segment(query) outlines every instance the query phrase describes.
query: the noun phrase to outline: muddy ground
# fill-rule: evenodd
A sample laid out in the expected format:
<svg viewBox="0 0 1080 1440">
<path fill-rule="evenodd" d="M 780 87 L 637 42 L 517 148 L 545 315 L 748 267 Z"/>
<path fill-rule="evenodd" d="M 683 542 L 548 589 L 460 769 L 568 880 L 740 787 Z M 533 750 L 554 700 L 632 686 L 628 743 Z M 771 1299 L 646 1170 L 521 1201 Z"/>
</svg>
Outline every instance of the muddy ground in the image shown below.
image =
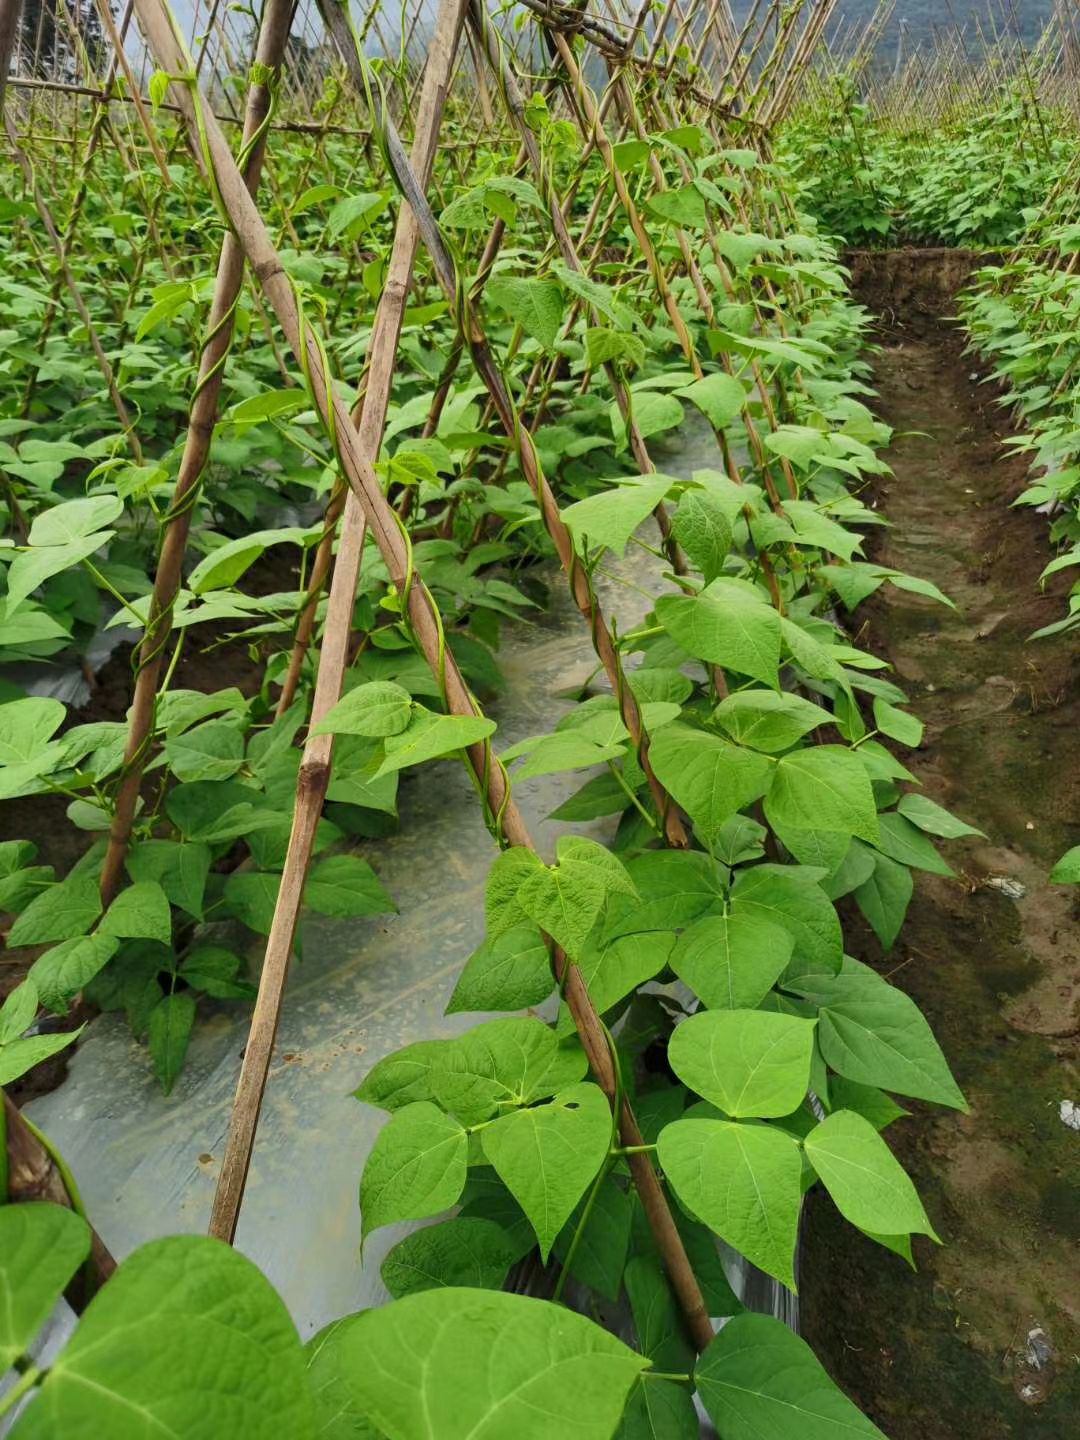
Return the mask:
<svg viewBox="0 0 1080 1440">
<path fill-rule="evenodd" d="M 808 1205 L 802 1276 L 803 1332 L 841 1384 L 894 1440 L 1066 1440 L 1080 1431 L 1080 1133 L 1062 1123 L 1061 1101 L 1080 1101 L 1080 907 L 1076 889 L 1046 883 L 1051 864 L 1080 839 L 1080 651 L 1074 634 L 1029 643 L 1030 632 L 1062 616 L 1070 576 L 1057 576 L 1042 593 L 1038 577 L 1051 555 L 1046 517 L 1009 507 L 1024 485 L 1025 463 L 1002 452 L 1009 421 L 947 316 L 953 291 L 972 268 L 967 257 L 903 254 L 854 266 L 864 299 L 883 319 L 875 368 L 880 415 L 901 433 L 888 455 L 895 473 L 877 496 L 893 525 L 876 552 L 883 562 L 934 580 L 958 604 L 956 613 L 888 587 L 859 613 L 865 643 L 891 661 L 927 731 L 908 764 L 931 797 L 986 831 L 988 839 L 947 843 L 956 879 L 921 874 L 901 939 L 886 957 L 857 914 L 844 915 L 850 945 L 913 996 L 927 1015 L 971 1104 L 967 1116 L 916 1104 L 889 1136 L 917 1183 L 944 1244 L 917 1243 L 918 1273 L 847 1227 L 818 1188 Z"/>
</svg>

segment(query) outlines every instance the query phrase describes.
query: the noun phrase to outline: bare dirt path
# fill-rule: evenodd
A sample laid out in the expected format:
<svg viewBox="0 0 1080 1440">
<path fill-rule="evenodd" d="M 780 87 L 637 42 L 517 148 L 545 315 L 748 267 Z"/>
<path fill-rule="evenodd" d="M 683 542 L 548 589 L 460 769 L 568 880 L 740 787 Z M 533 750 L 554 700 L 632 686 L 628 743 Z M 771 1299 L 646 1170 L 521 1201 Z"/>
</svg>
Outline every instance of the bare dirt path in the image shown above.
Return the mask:
<svg viewBox="0 0 1080 1440">
<path fill-rule="evenodd" d="M 1030 631 L 1063 615 L 1067 576 L 1040 594 L 1037 577 L 1050 556 L 1045 517 L 1009 507 L 1023 486 L 1024 462 L 1002 457 L 1007 419 L 962 348 L 955 328 L 934 317 L 935 260 L 910 260 L 903 285 L 866 293 L 867 303 L 889 317 L 874 368 L 881 414 L 901 435 L 888 454 L 896 475 L 881 488 L 880 505 L 893 524 L 877 554 L 883 562 L 932 579 L 958 603 L 957 613 L 891 589 L 864 608 L 865 642 L 890 661 L 927 729 L 909 764 L 929 795 L 987 833 L 987 839 L 948 844 L 956 879 L 921 874 L 900 941 L 886 957 L 854 912 L 848 918 L 857 952 L 909 991 L 926 1013 L 972 1106 L 970 1115 L 957 1115 L 917 1105 L 889 1135 L 919 1187 L 945 1246 L 918 1243 L 916 1277 L 896 1257 L 851 1232 L 819 1194 L 809 1208 L 803 1268 L 803 1330 L 841 1383 L 894 1440 L 1064 1440 L 1080 1434 L 1080 1133 L 1062 1123 L 1061 1101 L 1080 1101 L 1080 907 L 1075 889 L 1047 884 L 1047 872 L 1063 851 L 1080 840 L 1080 650 L 1075 634 L 1028 643 Z"/>
</svg>

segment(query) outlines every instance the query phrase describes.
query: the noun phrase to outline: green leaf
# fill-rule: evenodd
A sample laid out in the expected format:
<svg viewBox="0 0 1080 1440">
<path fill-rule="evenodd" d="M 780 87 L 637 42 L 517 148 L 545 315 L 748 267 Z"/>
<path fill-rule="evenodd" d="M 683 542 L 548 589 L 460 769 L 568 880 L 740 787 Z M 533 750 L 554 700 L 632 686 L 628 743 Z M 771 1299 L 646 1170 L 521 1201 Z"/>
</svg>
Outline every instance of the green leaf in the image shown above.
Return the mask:
<svg viewBox="0 0 1080 1440">
<path fill-rule="evenodd" d="M 901 930 L 914 887 L 912 875 L 907 866 L 871 850 L 873 869 L 869 877 L 853 889 L 855 900 L 886 952 L 891 949 Z"/>
<path fill-rule="evenodd" d="M 498 1224 L 484 1218 L 459 1216 L 409 1234 L 391 1249 L 381 1267 L 382 1282 L 394 1298 L 442 1287 L 465 1286 L 482 1289 L 500 1290 L 516 1257 L 516 1250 Z"/>
<path fill-rule="evenodd" d="M 570 1265 L 570 1272 L 578 1280 L 615 1302 L 619 1299 L 630 1240 L 633 1208 L 630 1195 L 609 1175 L 600 1185 Z M 577 1206 L 555 1242 L 554 1252 L 560 1263 L 565 1265 L 588 1200 L 587 1196 Z"/>
<path fill-rule="evenodd" d="M 659 192 L 647 197 L 646 208 L 656 216 L 681 228 L 702 229 L 706 226 L 705 206 L 703 197 L 693 185 L 689 184 L 678 189 Z"/>
<path fill-rule="evenodd" d="M 453 1041 L 445 1042 L 439 1066 L 433 1077 L 436 1097 L 444 1108 L 454 1111 L 467 1123 L 480 1122 L 500 1110 L 528 1104 L 551 1095 L 581 1079 L 587 1067 L 583 1050 L 577 1043 L 561 1044 L 554 1030 L 535 1017 L 514 1017 L 492 1020 L 476 1026 Z"/>
<path fill-rule="evenodd" d="M 5 1302 L 0 1307 L 0 1375 L 5 1374 L 19 1357 L 28 1351 L 73 1275 L 89 1254 L 90 1232 L 86 1221 L 68 1208 L 45 1202 L 0 1205 L 0 1294 Z"/>
<path fill-rule="evenodd" d="M 37 1013 L 39 1000 L 36 984 L 28 977 L 12 989 L 0 1007 L 0 1045 L 5 1045 L 21 1036 L 33 1021 Z"/>
<path fill-rule="evenodd" d="M 398 1221 L 424 1218 L 445 1211 L 458 1200 L 466 1179 L 468 1136 L 462 1124 L 427 1101 L 419 1101 L 399 1109 L 379 1133 L 365 1163 L 360 1185 L 360 1203 L 363 1235 Z"/>
<path fill-rule="evenodd" d="M 887 856 L 900 864 L 950 877 L 955 873 L 941 857 L 932 841 L 918 828 L 902 815 L 895 812 L 885 812 L 878 817 L 880 832 L 874 843 Z"/>
<path fill-rule="evenodd" d="M 876 1130 L 881 1131 L 898 1119 L 906 1116 L 910 1113 L 898 1105 L 887 1095 L 875 1087 L 860 1084 L 838 1075 L 831 1075 L 829 1083 L 829 1099 L 832 1110 L 850 1110 L 862 1116 L 872 1124 Z"/>
<path fill-rule="evenodd" d="M 674 482 L 671 477 L 664 475 L 650 475 L 642 478 L 628 478 L 610 483 L 610 488 L 567 507 L 562 511 L 562 517 L 581 551 L 585 551 L 586 547 L 603 546 L 622 556 L 630 538 L 656 508 Z"/>
<path fill-rule="evenodd" d="M 615 1435 L 615 1440 L 699 1440 L 701 1429 L 692 1394 L 687 1387 L 674 1382 L 641 1378 L 631 1392 L 620 1426 Z"/>
<path fill-rule="evenodd" d="M 520 742 L 518 746 L 509 747 L 502 758 L 506 760 L 513 759 L 517 753 L 524 753 L 523 747 L 528 744 L 528 759 L 513 771 L 514 782 L 542 775 L 586 768 L 621 758 L 624 753 L 623 740 L 603 746 L 574 728 L 542 737 L 538 741 Z"/>
<path fill-rule="evenodd" d="M 77 1030 L 53 1034 L 46 1034 L 14 1039 L 0 1045 L 0 1087 L 9 1085 L 41 1063 L 58 1053 L 76 1040 L 83 1030 L 81 1025 Z"/>
<path fill-rule="evenodd" d="M 921 830 L 947 838 L 958 838 L 969 835 L 986 838 L 985 833 L 963 822 L 923 795 L 912 792 L 903 795 L 897 806 L 898 812 Z"/>
<path fill-rule="evenodd" d="M 355 238 L 367 228 L 377 215 L 385 209 L 389 197 L 383 192 L 365 192 L 343 197 L 330 210 L 327 221 L 327 233 L 333 239 L 347 232 L 349 238 Z"/>
<path fill-rule="evenodd" d="M 771 754 L 789 749 L 814 728 L 834 724 L 833 716 L 823 708 L 794 694 L 755 689 L 739 691 L 724 698 L 714 711 L 714 718 L 737 743 Z"/>
<path fill-rule="evenodd" d="M 240 401 L 228 409 L 223 418 L 230 424 L 253 424 L 269 418 L 279 418 L 296 413 L 310 404 L 306 390 L 299 386 L 283 389 L 270 389 Z M 321 187 L 331 190 L 336 187 Z M 295 205 L 292 214 L 297 214 Z"/>
<path fill-rule="evenodd" d="M 72 874 L 68 878 L 38 895 L 16 919 L 8 935 L 8 947 L 13 948 L 69 939 L 86 934 L 97 919 L 101 910 L 98 884 L 88 875 Z"/>
<path fill-rule="evenodd" d="M 386 755 L 376 774 L 377 778 L 410 765 L 446 756 L 483 740 L 493 734 L 496 728 L 495 722 L 481 717 L 437 714 L 417 705 L 406 730 L 385 737 Z"/>
<path fill-rule="evenodd" d="M 520 925 L 512 928 L 486 941 L 467 961 L 446 1008 L 446 1014 L 480 1010 L 514 1010 L 540 1004 L 551 992 L 555 984 L 548 949 L 539 931 L 533 925 Z"/>
<path fill-rule="evenodd" d="M 549 1104 L 518 1110 L 499 1118 L 480 1133 L 484 1153 L 534 1226 L 542 1258 L 546 1262 L 554 1241 L 606 1157 L 612 1134 L 612 1114 L 602 1090 L 591 1083 L 581 1083 L 559 1093 Z"/>
<path fill-rule="evenodd" d="M 701 410 L 715 429 L 721 430 L 738 417 L 747 401 L 747 396 L 741 381 L 721 370 L 703 377 L 689 386 L 678 391 L 679 396 L 689 400 Z"/>
<path fill-rule="evenodd" d="M 1073 884 L 1080 883 L 1080 845 L 1066 852 L 1057 862 L 1051 870 L 1049 878 L 1052 883 L 1059 884 Z"/>
<path fill-rule="evenodd" d="M 225 780 L 236 774 L 244 764 L 244 736 L 241 724 L 230 720 L 210 720 L 178 734 L 167 737 L 164 748 L 167 764 L 181 782 Z"/>
<path fill-rule="evenodd" d="M 658 392 L 654 390 L 631 388 L 633 420 L 643 439 L 677 428 L 684 422 L 683 406 L 671 395 Z M 617 403 L 612 403 L 609 414 L 612 432 L 617 442 L 625 442 L 626 424 Z"/>
<path fill-rule="evenodd" d="M 885 1436 L 837 1388 L 805 1342 L 791 1332 L 781 1321 L 763 1315 L 745 1314 L 732 1319 L 709 1345 L 695 1367 L 695 1381 L 704 1404 L 723 1440 L 886 1440 Z"/>
<path fill-rule="evenodd" d="M 375 681 L 357 686 L 346 694 L 334 705 L 321 722 L 312 729 L 312 734 L 343 733 L 378 738 L 399 734 L 407 728 L 412 717 L 412 698 L 408 691 L 398 684 L 388 681 Z"/>
<path fill-rule="evenodd" d="M 191 1235 L 151 1241 L 128 1258 L 92 1301 L 62 1353 L 51 1362 L 39 1393 L 13 1428 L 13 1440 L 107 1436 L 109 1440 L 144 1440 L 148 1435 L 183 1436 L 185 1440 L 218 1440 L 222 1435 L 243 1436 L 245 1440 L 313 1440 L 314 1433 L 301 1346 L 289 1314 L 268 1281 L 248 1259 L 219 1241 Z"/>
<path fill-rule="evenodd" d="M 656 776 L 675 801 L 685 809 L 702 841 L 707 845 L 718 836 L 724 824 L 730 817 L 764 793 L 770 777 L 771 763 L 756 753 L 739 748 L 720 738 L 679 723 L 673 723 L 662 728 L 652 739 L 649 755 Z"/>
<path fill-rule="evenodd" d="M 879 697 L 873 699 L 873 712 L 876 728 L 884 734 L 906 746 L 914 748 L 920 746 L 925 726 L 918 718 Z"/>
<path fill-rule="evenodd" d="M 215 998 L 224 999 L 253 998 L 257 992 L 256 987 L 242 977 L 243 958 L 233 952 L 216 945 L 198 945 L 187 954 L 179 972 L 187 984 Z"/>
<path fill-rule="evenodd" d="M 98 927 L 98 935 L 125 938 L 143 938 L 156 940 L 165 945 L 171 944 L 172 934 L 171 908 L 162 886 L 155 881 L 140 881 L 126 888 L 113 901 Z"/>
<path fill-rule="evenodd" d="M 352 1317 L 344 1317 L 327 1325 L 313 1336 L 304 1347 L 307 1365 L 306 1378 L 315 1413 L 315 1432 L 320 1440 L 386 1440 L 384 1433 L 371 1424 L 364 1414 L 355 1396 L 350 1391 L 346 1377 L 341 1372 L 338 1353 L 331 1343 L 339 1330 L 347 1328 Z"/>
<path fill-rule="evenodd" d="M 646 352 L 644 343 L 638 336 L 606 327 L 589 327 L 585 333 L 586 362 L 589 369 L 595 369 L 612 362 L 623 361 L 635 368 L 643 364 Z"/>
<path fill-rule="evenodd" d="M 752 913 L 733 913 L 699 920 L 681 935 L 670 957 L 671 967 L 709 1009 L 746 1010 L 756 1008 L 790 962 L 794 944 L 791 934 L 781 926 Z"/>
<path fill-rule="evenodd" d="M 99 495 L 69 501 L 44 510 L 34 518 L 28 537 L 31 546 L 62 546 L 85 539 L 110 526 L 123 512 L 123 503 L 114 495 Z"/>
<path fill-rule="evenodd" d="M 604 906 L 607 890 L 601 874 L 592 866 L 559 865 L 553 868 L 545 866 L 531 870 L 519 887 L 516 897 L 518 904 L 525 915 L 550 936 L 572 957 L 577 956 Z"/>
<path fill-rule="evenodd" d="M 149 1016 L 148 1029 L 148 1042 L 155 1075 L 164 1093 L 169 1094 L 183 1066 L 195 1019 L 196 1005 L 189 991 L 167 995 L 155 1005 Z"/>
<path fill-rule="evenodd" d="M 41 1004 L 56 1013 L 65 1014 L 68 1002 L 101 970 L 118 948 L 118 940 L 99 934 L 68 939 L 47 951 L 34 962 L 29 974 L 37 988 Z"/>
<path fill-rule="evenodd" d="M 778 1118 L 792 1113 L 802 1102 L 809 1086 L 815 1022 L 788 1015 L 752 1010 L 718 1010 L 699 1012 L 677 1026 L 668 1045 L 668 1059 L 673 1071 L 688 1087 L 733 1117 Z"/>
<path fill-rule="evenodd" d="M 235 781 L 217 782 L 200 781 L 176 786 L 168 794 L 165 804 L 166 815 L 187 840 L 210 844 L 215 844 L 249 834 L 256 828 L 268 828 L 280 824 L 281 813 L 263 807 L 261 793 Z"/>
<path fill-rule="evenodd" d="M 228 876 L 224 888 L 224 896 L 229 912 L 258 934 L 269 935 L 271 928 L 282 876 L 276 872 L 262 872 L 238 871 Z"/>
<path fill-rule="evenodd" d="M 682 851 L 650 851 L 632 859 L 626 867 L 641 897 L 639 901 L 613 895 L 609 901 L 603 936 L 606 941 L 625 935 L 657 930 L 666 931 L 684 927 L 720 905 L 724 897 L 724 889 L 712 858 L 700 852 Z"/>
<path fill-rule="evenodd" d="M 559 867 L 565 871 L 571 869 L 589 871 L 604 888 L 606 894 L 619 893 L 638 899 L 638 892 L 622 860 L 605 846 L 586 837 L 570 834 L 559 836 L 556 845 L 556 855 Z"/>
<path fill-rule="evenodd" d="M 40 697 L 29 697 L 0 704 L 0 766 L 19 765 L 34 761 L 63 722 L 66 714 L 64 705 L 58 700 Z"/>
<path fill-rule="evenodd" d="M 21 552 L 8 568 L 7 617 L 11 616 L 19 604 L 48 579 L 61 572 L 73 569 L 100 549 L 114 537 L 114 531 L 104 531 L 64 545 L 52 545 Z"/>
<path fill-rule="evenodd" d="M 565 309 L 565 303 L 561 286 L 554 281 L 535 278 L 521 278 L 497 275 L 489 279 L 484 292 L 496 306 L 505 311 L 546 349 L 551 350 L 559 336 Z"/>
<path fill-rule="evenodd" d="M 491 1440 L 550 1440 L 553 1435 L 572 1434 L 575 1440 L 610 1440 L 631 1387 L 647 1362 L 598 1325 L 558 1304 L 502 1292 L 444 1288 L 406 1297 L 380 1309 L 363 1312 L 341 1323 L 329 1340 L 330 1362 L 343 1377 L 362 1414 L 395 1440 Z"/>
<path fill-rule="evenodd" d="M 885 1235 L 920 1233 L 937 1238 L 912 1182 L 871 1122 L 853 1111 L 837 1109 L 813 1129 L 804 1140 L 805 1153 L 843 1216 L 862 1230 Z"/>
<path fill-rule="evenodd" d="M 817 883 L 822 872 L 811 868 L 770 864 L 755 866 L 736 875 L 731 908 L 735 914 L 751 914 L 781 926 L 788 931 L 795 943 L 791 969 L 830 972 L 840 969 L 842 955 L 842 937 L 840 924 L 834 906 Z"/>
<path fill-rule="evenodd" d="M 802 1160 L 798 1142 L 785 1132 L 764 1125 L 740 1124 L 716 1120 L 684 1119 L 668 1125 L 660 1134 L 658 1156 L 663 1170 L 686 1208 L 757 1266 L 795 1290 L 794 1257 L 801 1200 Z"/>
<path fill-rule="evenodd" d="M 196 596 L 231 587 L 271 546 L 284 543 L 303 544 L 309 532 L 297 527 L 282 528 L 251 532 L 217 546 L 196 565 L 188 577 L 188 587 Z"/>
<path fill-rule="evenodd" d="M 706 492 L 688 491 L 681 500 L 672 523 L 675 538 L 708 584 L 720 574 L 732 544 L 732 531 L 723 506 Z"/>
<path fill-rule="evenodd" d="M 396 912 L 397 907 L 383 888 L 369 863 L 356 855 L 341 854 L 330 857 L 315 864 L 309 873 L 304 889 L 304 904 L 321 914 L 344 918 Z"/>
<path fill-rule="evenodd" d="M 655 606 L 658 621 L 679 645 L 691 655 L 777 688 L 780 650 L 780 617 L 768 603 L 736 582 L 716 579 L 698 596 L 664 596 Z"/>
<path fill-rule="evenodd" d="M 681 1314 L 677 1306 L 662 1265 L 650 1256 L 636 1255 L 626 1267 L 626 1289 L 641 1351 L 663 1372 L 686 1372 L 692 1367 L 695 1353 L 686 1335 Z"/>
<path fill-rule="evenodd" d="M 602 1015 L 646 981 L 657 976 L 667 965 L 675 940 L 674 933 L 661 931 L 651 931 L 644 934 L 623 936 L 603 943 L 598 936 L 591 936 L 577 960 L 578 967 L 597 1012 Z M 573 1033 L 573 1021 L 565 1006 L 560 1016 L 559 1032 Z"/>
<path fill-rule="evenodd" d="M 869 777 L 857 755 L 841 746 L 826 745 L 801 749 L 782 756 L 777 764 L 765 802 L 766 815 L 771 824 L 857 836 L 874 844 L 879 836 L 877 813 Z"/>
<path fill-rule="evenodd" d="M 488 937 L 493 938 L 507 930 L 529 922 L 529 917 L 518 902 L 517 896 L 524 882 L 539 869 L 543 867 L 543 863 L 534 852 L 518 845 L 500 853 L 490 867 L 485 887 L 485 914 Z"/>
<path fill-rule="evenodd" d="M 968 1109 L 927 1022 L 910 997 L 859 962 L 846 956 L 839 975 L 816 975 L 786 986 L 820 1006 L 818 1040 L 827 1063 L 838 1073 L 858 1082 L 964 1110 Z"/>
<path fill-rule="evenodd" d="M 141 840 L 129 848 L 125 864 L 131 879 L 137 883 L 153 881 L 158 883 L 170 901 L 198 920 L 203 919 L 203 899 L 212 857 L 210 847 L 206 844 L 159 839 Z"/>
</svg>

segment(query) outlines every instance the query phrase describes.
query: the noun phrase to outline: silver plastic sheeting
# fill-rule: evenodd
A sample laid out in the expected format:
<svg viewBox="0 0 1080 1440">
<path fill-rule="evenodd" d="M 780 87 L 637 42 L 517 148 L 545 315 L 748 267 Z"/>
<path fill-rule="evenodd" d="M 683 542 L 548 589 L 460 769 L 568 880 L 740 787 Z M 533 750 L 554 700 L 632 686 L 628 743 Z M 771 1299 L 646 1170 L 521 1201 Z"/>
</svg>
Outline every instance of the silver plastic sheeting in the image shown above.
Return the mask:
<svg viewBox="0 0 1080 1440">
<path fill-rule="evenodd" d="M 305 1337 L 335 1317 L 388 1299 L 378 1273 L 382 1258 L 408 1227 L 387 1227 L 369 1237 L 361 1267 L 358 1183 L 364 1161 L 385 1116 L 350 1095 L 370 1068 L 385 1055 L 417 1040 L 452 1036 L 485 1017 L 443 1015 L 462 963 L 484 938 L 483 890 L 493 850 L 471 782 L 459 762 L 429 764 L 404 779 L 400 794 L 401 833 L 359 846 L 400 908 L 399 915 L 349 921 L 309 915 L 303 923 L 303 956 L 292 968 L 237 1238 L 238 1247 L 259 1265 L 282 1295 Z M 250 1015 L 249 1006 L 222 1006 L 201 1010 L 184 1071 L 171 1096 L 163 1098 L 151 1074 L 146 1051 L 132 1041 L 123 1016 L 102 1015 L 87 1028 L 61 1088 L 27 1106 L 27 1115 L 52 1138 L 71 1166 L 94 1224 L 119 1259 L 147 1240 L 168 1233 L 205 1231 Z M 531 625 L 509 625 L 499 659 L 508 690 L 488 711 L 498 721 L 497 748 L 552 729 L 567 703 L 553 697 L 588 680 L 597 667 L 588 634 L 558 574 L 552 573 L 552 608 Z M 658 562 L 633 546 L 616 580 L 602 581 L 602 598 L 625 632 L 649 610 L 649 597 L 665 589 Z M 556 835 L 567 828 L 544 818 L 588 778 L 581 773 L 532 779 L 515 786 L 515 795 L 541 851 L 550 856 Z M 715 444 L 707 427 L 689 425 L 662 464 L 677 473 L 717 463 Z M 747 1299 L 780 1315 L 780 1288 L 770 1282 Z M 574 832 L 610 835 L 610 820 Z M 747 1289 L 747 1275 L 732 1274 L 737 1289 Z"/>
</svg>

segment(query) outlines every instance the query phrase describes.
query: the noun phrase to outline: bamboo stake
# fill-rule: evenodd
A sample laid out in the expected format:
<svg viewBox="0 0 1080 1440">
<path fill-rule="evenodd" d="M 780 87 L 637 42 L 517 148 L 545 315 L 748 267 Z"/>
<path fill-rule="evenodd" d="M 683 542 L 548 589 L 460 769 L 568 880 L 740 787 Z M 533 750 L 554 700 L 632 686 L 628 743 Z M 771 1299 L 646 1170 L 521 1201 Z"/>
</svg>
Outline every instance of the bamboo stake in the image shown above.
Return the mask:
<svg viewBox="0 0 1080 1440">
<path fill-rule="evenodd" d="M 503 429 L 516 448 L 521 469 L 539 505 L 545 526 L 553 541 L 573 597 L 590 628 L 594 645 L 619 704 L 621 717 L 630 734 L 669 842 L 684 849 L 688 841 L 680 816 L 653 772 L 648 756 L 648 739 L 636 698 L 625 680 L 620 655 L 589 579 L 581 565 L 541 465 L 531 434 L 521 422 L 476 311 L 459 289 L 456 269 L 424 195 L 419 190 L 392 122 L 374 91 L 371 98 L 376 108 L 375 122 L 383 131 L 386 154 L 400 188 L 415 211 L 424 244 L 434 264 L 436 276 L 466 338 L 475 367 L 490 396 Z M 368 89 L 352 32 L 337 0 L 319 0 L 320 8 L 359 93 Z"/>
<path fill-rule="evenodd" d="M 193 512 L 210 452 L 221 387 L 244 270 L 244 252 L 231 233 L 222 243 L 210 315 L 173 500 L 163 523 L 163 533 L 145 631 L 135 655 L 136 679 L 120 781 L 100 883 L 102 906 L 106 909 L 119 890 L 153 732 L 157 692 L 172 624 L 173 608 L 182 578 L 182 568 Z M 254 194 L 260 176 L 265 145 L 265 122 L 271 108 L 273 75 L 281 67 L 295 0 L 266 0 L 256 55 L 256 66 L 248 92 L 242 154 L 246 153 L 244 182 Z"/>
<path fill-rule="evenodd" d="M 365 514 L 355 492 L 348 490 L 308 735 L 301 761 L 289 844 L 260 976 L 259 989 L 232 1111 L 225 1151 L 210 1218 L 209 1233 L 233 1243 L 274 1044 L 308 867 L 331 774 L 334 735 L 312 733 L 340 698 L 352 630 L 352 614 L 366 532 Z M 392 252 L 372 332 L 365 388 L 350 417 L 361 452 L 369 466 L 377 459 L 389 403 L 397 351 L 420 233 L 411 206 L 403 202 L 399 210 Z M 446 0 L 440 7 L 428 55 L 417 118 L 412 160 L 420 185 L 428 185 L 435 157 L 440 124 L 466 0 Z"/>
</svg>

